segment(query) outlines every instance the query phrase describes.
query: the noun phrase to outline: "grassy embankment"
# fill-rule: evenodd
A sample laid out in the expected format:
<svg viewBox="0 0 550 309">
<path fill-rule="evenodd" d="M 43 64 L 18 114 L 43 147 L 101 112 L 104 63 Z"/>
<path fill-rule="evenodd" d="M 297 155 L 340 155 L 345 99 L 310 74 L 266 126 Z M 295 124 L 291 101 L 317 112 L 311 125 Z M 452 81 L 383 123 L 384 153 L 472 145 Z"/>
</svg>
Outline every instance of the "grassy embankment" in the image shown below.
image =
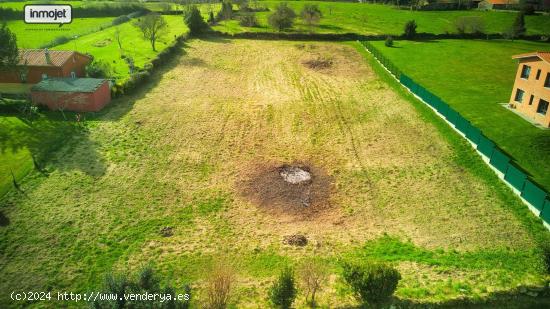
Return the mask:
<svg viewBox="0 0 550 309">
<path fill-rule="evenodd" d="M 516 160 L 519 165 L 527 170 L 541 185 L 550 190 L 550 135 L 550 130 L 541 130 L 500 105 L 509 101 L 517 68 L 517 62 L 511 59 L 512 55 L 541 50 L 550 50 L 550 44 L 521 41 L 441 40 L 424 42 L 397 41 L 394 48 L 386 48 L 382 42 L 372 42 L 376 47 L 406 74 L 443 99 L 480 129 Z"/>
<path fill-rule="evenodd" d="M 418 27 L 417 32 L 439 33 L 456 32 L 454 22 L 458 17 L 467 16 L 481 16 L 485 24 L 486 32 L 491 33 L 501 33 L 511 26 L 517 13 L 509 12 L 481 11 L 472 10 L 468 11 L 417 11 L 401 10 L 387 5 L 352 3 L 341 2 L 289 1 L 289 5 L 298 13 L 305 4 L 314 4 L 318 5 L 323 14 L 319 25 L 312 28 L 314 33 L 337 33 L 382 34 L 401 35 L 406 22 L 410 20 L 416 20 Z M 271 12 L 261 12 L 255 13 L 259 22 L 259 27 L 242 27 L 237 20 L 223 21 L 213 29 L 225 32 L 232 33 L 245 31 L 256 32 L 274 32 L 275 30 L 268 25 L 267 19 L 279 1 L 262 1 L 258 3 L 270 8 Z M 548 34 L 550 30 L 550 18 L 546 16 L 526 16 L 527 32 L 535 34 Z M 292 31 L 306 32 L 312 30 L 298 18 Z"/>
</svg>

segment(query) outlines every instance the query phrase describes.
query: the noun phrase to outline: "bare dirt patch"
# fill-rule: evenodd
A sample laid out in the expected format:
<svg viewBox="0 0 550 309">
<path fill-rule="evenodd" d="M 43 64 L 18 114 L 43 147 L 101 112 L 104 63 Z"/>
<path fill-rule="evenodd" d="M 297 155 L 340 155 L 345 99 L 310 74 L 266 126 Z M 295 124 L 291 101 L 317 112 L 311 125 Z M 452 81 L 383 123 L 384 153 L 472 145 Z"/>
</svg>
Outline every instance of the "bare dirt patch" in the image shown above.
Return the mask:
<svg viewBox="0 0 550 309">
<path fill-rule="evenodd" d="M 313 217 L 322 211 L 330 207 L 329 199 L 332 189 L 332 183 L 331 179 L 323 170 L 304 163 L 282 164 L 271 163 L 254 167 L 249 174 L 244 177 L 245 179 L 240 185 L 242 195 L 262 209 L 274 214 L 278 213 L 295 215 L 305 219 Z"/>
<path fill-rule="evenodd" d="M 303 60 L 303 64 L 307 67 L 314 70 L 321 70 L 328 69 L 332 67 L 334 62 L 331 58 L 317 55 L 311 59 Z"/>
</svg>

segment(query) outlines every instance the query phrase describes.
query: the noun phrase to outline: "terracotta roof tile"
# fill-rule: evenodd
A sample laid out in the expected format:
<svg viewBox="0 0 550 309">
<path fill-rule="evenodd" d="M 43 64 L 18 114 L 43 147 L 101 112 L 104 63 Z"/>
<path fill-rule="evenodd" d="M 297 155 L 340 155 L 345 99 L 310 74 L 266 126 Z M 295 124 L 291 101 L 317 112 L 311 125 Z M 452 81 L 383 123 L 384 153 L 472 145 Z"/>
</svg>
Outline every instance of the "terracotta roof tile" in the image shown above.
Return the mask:
<svg viewBox="0 0 550 309">
<path fill-rule="evenodd" d="M 73 51 L 50 50 L 44 49 L 20 49 L 19 52 L 20 59 L 19 61 L 19 65 L 38 66 L 53 66 L 60 67 L 73 56 L 77 52 Z M 46 55 L 49 54 L 49 57 Z"/>
<path fill-rule="evenodd" d="M 507 5 L 505 4 L 512 5 L 519 4 L 519 0 L 485 0 L 488 2 L 494 5 L 494 4 L 503 5 Z"/>
<path fill-rule="evenodd" d="M 516 55 L 512 56 L 513 59 L 529 58 L 533 57 L 537 57 L 549 63 L 550 63 L 550 52 L 546 51 L 539 51 L 535 52 Z"/>
</svg>

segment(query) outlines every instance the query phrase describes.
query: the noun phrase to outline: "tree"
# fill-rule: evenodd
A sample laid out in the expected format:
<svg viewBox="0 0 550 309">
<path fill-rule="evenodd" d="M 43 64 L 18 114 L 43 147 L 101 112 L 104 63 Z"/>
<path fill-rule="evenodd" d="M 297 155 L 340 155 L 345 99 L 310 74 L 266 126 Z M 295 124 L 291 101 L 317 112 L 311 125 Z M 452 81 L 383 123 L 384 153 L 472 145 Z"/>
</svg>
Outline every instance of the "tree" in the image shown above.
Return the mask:
<svg viewBox="0 0 550 309">
<path fill-rule="evenodd" d="M 311 31 L 313 26 L 318 24 L 322 16 L 322 14 L 318 6 L 319 5 L 306 4 L 303 8 L 301 12 L 301 17 L 310 28 L 310 32 Z"/>
<path fill-rule="evenodd" d="M 19 55 L 18 51 L 16 35 L 8 28 L 5 22 L 3 22 L 0 28 L 0 71 L 13 69 L 18 63 L 19 59 Z"/>
<path fill-rule="evenodd" d="M 89 306 L 94 309 L 121 308 L 154 308 L 165 309 L 172 308 L 185 309 L 189 308 L 190 302 L 190 288 L 185 285 L 185 295 L 183 300 L 177 300 L 174 289 L 170 286 L 160 287 L 160 278 L 158 278 L 151 267 L 145 267 L 134 276 L 130 277 L 125 275 L 116 275 L 110 274 L 106 276 L 104 284 L 103 292 L 116 296 L 111 299 L 105 300 L 94 300 Z M 123 294 L 159 294 L 170 295 L 170 298 L 166 297 L 163 301 L 159 298 L 151 299 L 126 299 Z"/>
<path fill-rule="evenodd" d="M 208 27 L 201 14 L 199 9 L 194 5 L 187 8 L 184 14 L 184 21 L 190 30 L 190 34 L 195 35 L 200 33 L 207 29 Z"/>
<path fill-rule="evenodd" d="M 368 262 L 362 263 L 355 262 L 353 263 L 345 262 L 343 266 L 343 277 L 346 282 L 351 287 L 354 292 L 354 296 L 360 301 L 374 308 L 379 308 L 389 303 L 401 277 L 398 271 L 394 268 L 384 264 Z"/>
<path fill-rule="evenodd" d="M 322 287 L 323 282 L 327 280 L 327 276 L 328 272 L 326 266 L 318 260 L 311 260 L 305 262 L 301 267 L 299 271 L 299 275 L 303 288 L 305 291 L 306 302 L 308 302 L 312 308 L 316 306 L 315 298 L 316 294 Z"/>
<path fill-rule="evenodd" d="M 86 69 L 86 74 L 88 77 L 97 78 L 107 78 L 111 77 L 112 73 L 112 69 L 110 63 L 106 61 L 98 59 L 94 59 L 91 63 L 86 66 L 85 71 Z"/>
<path fill-rule="evenodd" d="M 294 273 L 291 267 L 286 267 L 280 274 L 278 278 L 270 289 L 269 292 L 269 298 L 272 303 L 278 308 L 285 309 L 289 309 L 294 301 L 297 293 L 294 280 Z"/>
<path fill-rule="evenodd" d="M 121 34 L 119 26 L 118 28 L 117 26 L 114 33 L 114 37 L 117 42 L 118 45 L 120 50 L 122 50 L 121 38 Z"/>
<path fill-rule="evenodd" d="M 290 8 L 286 2 L 281 2 L 276 8 L 275 12 L 270 15 L 268 19 L 269 24 L 274 28 L 278 29 L 280 31 L 291 28 L 293 26 L 294 20 L 296 16 L 295 12 Z"/>
<path fill-rule="evenodd" d="M 258 22 L 254 13 L 245 13 L 239 17 L 239 23 L 241 26 L 250 27 L 254 27 L 258 26 Z"/>
<path fill-rule="evenodd" d="M 414 19 L 406 23 L 404 29 L 404 34 L 405 38 L 411 39 L 415 37 L 416 35 L 416 31 L 417 25 Z"/>
<path fill-rule="evenodd" d="M 217 17 L 218 20 L 227 20 L 232 18 L 233 14 L 232 2 L 224 1 L 222 4 L 221 10 L 218 12 Z"/>
<path fill-rule="evenodd" d="M 215 267 L 207 281 L 207 308 L 212 309 L 222 309 L 226 308 L 229 300 L 231 289 L 233 284 L 234 276 L 233 270 L 229 266 L 222 264 Z"/>
<path fill-rule="evenodd" d="M 516 38 L 524 34 L 525 34 L 526 30 L 527 30 L 525 24 L 525 16 L 524 12 L 520 11 L 517 15 L 512 26 L 510 33 L 512 38 Z"/>
<path fill-rule="evenodd" d="M 161 38 L 167 33 L 168 25 L 166 21 L 163 16 L 157 13 L 150 13 L 134 22 L 134 26 L 138 28 L 142 33 L 145 39 L 149 40 L 152 47 L 153 51 L 156 51 L 155 44 L 157 40 Z"/>
</svg>

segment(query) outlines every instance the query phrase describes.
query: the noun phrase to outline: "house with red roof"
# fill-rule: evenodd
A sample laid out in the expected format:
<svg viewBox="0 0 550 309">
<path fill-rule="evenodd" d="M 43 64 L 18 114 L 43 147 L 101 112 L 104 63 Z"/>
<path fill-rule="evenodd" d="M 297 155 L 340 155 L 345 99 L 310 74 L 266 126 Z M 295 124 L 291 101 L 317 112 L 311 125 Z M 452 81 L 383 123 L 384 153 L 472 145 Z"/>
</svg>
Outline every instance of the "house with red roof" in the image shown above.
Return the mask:
<svg viewBox="0 0 550 309">
<path fill-rule="evenodd" d="M 518 9 L 520 8 L 520 1 L 518 0 L 484 0 L 480 2 L 479 1 L 478 8 L 491 10 L 492 9 L 497 10 Z"/>
<path fill-rule="evenodd" d="M 35 84 L 49 77 L 55 77 L 59 78 L 68 77 L 85 77 L 85 66 L 92 61 L 92 57 L 87 55 L 82 54 L 75 51 L 39 49 L 19 49 L 19 61 L 17 67 L 13 70 L 5 72 L 0 72 L 0 83 L 20 83 Z"/>
<path fill-rule="evenodd" d="M 550 127 L 550 113 L 549 109 L 550 101 L 550 52 L 543 52 L 541 51 L 516 55 L 511 58 L 517 59 L 519 63 L 514 85 L 509 104 L 509 106 L 528 119 L 545 127 Z"/>
</svg>

